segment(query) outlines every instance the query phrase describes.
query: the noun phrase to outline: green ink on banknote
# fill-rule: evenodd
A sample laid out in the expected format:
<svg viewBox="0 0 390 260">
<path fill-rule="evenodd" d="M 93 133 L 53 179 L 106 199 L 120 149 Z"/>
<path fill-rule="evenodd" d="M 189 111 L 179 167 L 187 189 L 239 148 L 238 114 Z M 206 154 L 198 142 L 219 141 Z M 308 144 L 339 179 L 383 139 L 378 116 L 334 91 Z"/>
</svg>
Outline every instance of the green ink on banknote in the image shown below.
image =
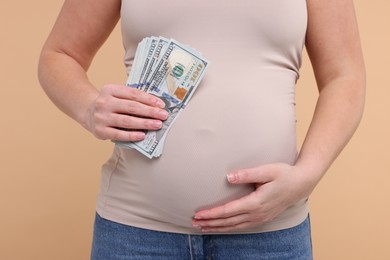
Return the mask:
<svg viewBox="0 0 390 260">
<path fill-rule="evenodd" d="M 172 73 L 174 77 L 179 78 L 183 75 L 184 71 L 184 66 L 182 64 L 178 63 L 177 63 L 172 70 Z"/>
</svg>

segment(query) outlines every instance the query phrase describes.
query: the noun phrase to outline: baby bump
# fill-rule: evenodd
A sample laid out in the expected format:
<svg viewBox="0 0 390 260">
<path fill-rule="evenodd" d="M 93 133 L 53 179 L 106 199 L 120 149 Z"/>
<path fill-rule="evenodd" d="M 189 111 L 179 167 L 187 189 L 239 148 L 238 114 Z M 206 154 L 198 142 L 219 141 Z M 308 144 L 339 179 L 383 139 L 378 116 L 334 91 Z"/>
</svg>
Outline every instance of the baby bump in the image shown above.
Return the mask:
<svg viewBox="0 0 390 260">
<path fill-rule="evenodd" d="M 135 215 L 141 218 L 158 222 L 170 223 L 181 226 L 191 227 L 191 220 L 196 211 L 220 205 L 249 194 L 254 190 L 254 185 L 232 185 L 227 182 L 226 175 L 231 171 L 276 162 L 294 163 L 296 155 L 294 90 L 294 80 L 290 76 L 278 86 L 271 78 L 267 87 L 267 78 L 262 79 L 263 88 L 246 85 L 246 91 L 225 91 L 217 103 L 208 97 L 219 97 L 212 88 L 201 92 L 179 116 L 166 139 L 162 156 L 151 160 L 133 150 L 117 148 L 118 160 L 111 176 L 107 196 L 114 206 L 120 207 L 131 215 Z M 273 90 L 265 94 L 264 88 Z"/>
<path fill-rule="evenodd" d="M 121 154 L 115 169 L 110 178 L 106 195 L 113 207 L 120 207 L 131 215 L 136 215 L 146 219 L 162 222 L 173 223 L 177 225 L 191 227 L 191 221 L 196 211 L 220 205 L 248 194 L 254 190 L 253 185 L 232 185 L 227 182 L 226 176 L 230 169 L 216 158 L 202 153 L 190 160 L 186 157 L 185 147 L 182 153 L 175 153 L 175 159 L 166 163 L 160 158 L 153 162 L 134 151 L 116 148 Z M 138 163 L 128 165 L 129 161 L 123 158 L 132 158 Z M 195 157 L 196 152 L 190 152 Z M 157 160 L 161 160 L 162 162 L 155 163 Z M 144 164 L 139 162 L 144 160 Z"/>
</svg>

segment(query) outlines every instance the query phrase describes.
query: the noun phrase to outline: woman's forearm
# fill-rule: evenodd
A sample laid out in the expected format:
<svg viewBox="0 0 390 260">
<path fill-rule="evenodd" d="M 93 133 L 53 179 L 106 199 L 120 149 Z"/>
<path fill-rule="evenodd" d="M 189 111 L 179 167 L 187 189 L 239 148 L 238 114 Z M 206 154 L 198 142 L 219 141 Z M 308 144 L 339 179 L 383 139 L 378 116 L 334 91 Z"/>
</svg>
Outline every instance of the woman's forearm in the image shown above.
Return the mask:
<svg viewBox="0 0 390 260">
<path fill-rule="evenodd" d="M 365 80 L 363 75 L 359 75 L 355 77 L 340 77 L 334 80 L 330 81 L 328 85 L 322 88 L 317 103 L 313 118 L 303 144 L 295 166 L 300 168 L 302 175 L 313 189 L 348 142 L 355 131 L 361 119 L 363 112 L 365 96 Z"/>
<path fill-rule="evenodd" d="M 91 105 L 98 95 L 99 94 L 97 90 L 88 80 L 86 72 L 82 66 L 71 57 L 64 53 L 53 51 L 55 50 L 43 50 L 40 59 L 38 73 L 41 84 L 43 88 L 55 105 L 61 109 L 61 110 L 86 128 L 88 123 L 87 117 L 88 113 L 88 109 L 91 109 Z"/>
</svg>

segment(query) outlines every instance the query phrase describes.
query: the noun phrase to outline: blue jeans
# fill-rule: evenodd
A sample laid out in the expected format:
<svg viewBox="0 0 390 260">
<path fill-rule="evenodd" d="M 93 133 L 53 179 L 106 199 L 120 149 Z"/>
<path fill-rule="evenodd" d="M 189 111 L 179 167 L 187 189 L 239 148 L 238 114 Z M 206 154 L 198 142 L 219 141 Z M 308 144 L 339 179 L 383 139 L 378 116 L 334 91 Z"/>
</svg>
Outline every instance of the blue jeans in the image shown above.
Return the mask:
<svg viewBox="0 0 390 260">
<path fill-rule="evenodd" d="M 248 259 L 307 260 L 312 259 L 312 251 L 309 216 L 303 223 L 295 227 L 279 231 L 251 234 L 221 235 L 193 235 L 162 232 L 138 228 L 117 223 L 102 218 L 96 213 L 91 260 L 113 260 L 126 259 L 148 260 L 152 259 L 187 260 L 198 260 L 202 259 L 209 260 L 244 260 Z"/>
</svg>

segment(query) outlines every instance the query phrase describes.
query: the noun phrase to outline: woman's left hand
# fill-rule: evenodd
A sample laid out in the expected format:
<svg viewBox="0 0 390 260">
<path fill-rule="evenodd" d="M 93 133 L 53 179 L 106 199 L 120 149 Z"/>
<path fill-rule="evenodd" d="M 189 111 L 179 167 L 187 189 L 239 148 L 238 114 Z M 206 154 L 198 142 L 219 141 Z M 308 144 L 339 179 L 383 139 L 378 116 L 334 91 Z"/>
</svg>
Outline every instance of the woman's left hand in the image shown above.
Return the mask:
<svg viewBox="0 0 390 260">
<path fill-rule="evenodd" d="M 307 177 L 300 171 L 298 167 L 281 163 L 275 164 L 263 165 L 258 167 L 236 171 L 231 173 L 227 176 L 229 183 L 236 185 L 250 183 L 255 184 L 255 191 L 239 199 L 230 202 L 224 205 L 206 210 L 199 211 L 195 214 L 192 225 L 199 228 L 204 232 L 224 232 L 233 231 L 268 222 L 273 219 L 287 208 L 303 198 L 307 198 L 315 186 L 310 183 Z"/>
</svg>

